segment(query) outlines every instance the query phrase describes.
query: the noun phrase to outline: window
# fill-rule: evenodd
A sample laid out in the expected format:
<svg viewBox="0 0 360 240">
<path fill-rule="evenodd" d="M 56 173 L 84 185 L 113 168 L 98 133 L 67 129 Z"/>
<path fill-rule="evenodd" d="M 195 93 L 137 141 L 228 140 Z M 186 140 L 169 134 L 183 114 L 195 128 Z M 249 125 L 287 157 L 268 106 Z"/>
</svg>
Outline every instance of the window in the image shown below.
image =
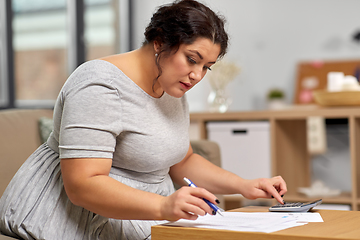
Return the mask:
<svg viewBox="0 0 360 240">
<path fill-rule="evenodd" d="M 113 54 L 130 50 L 130 43 L 131 37 L 130 30 L 131 0 L 31 0 L 0 0 L 0 108 L 25 107 L 53 107 L 60 90 L 70 73 L 80 64 L 85 61 Z M 120 39 L 120 33 L 125 36 L 126 42 Z"/>
<path fill-rule="evenodd" d="M 67 68 L 67 17 L 66 0 L 55 0 L 51 1 L 45 0 L 28 1 L 22 0 L 13 0 L 13 38 L 15 69 L 15 93 L 17 106 L 38 105 L 53 105 L 62 86 L 68 75 Z"/>
<path fill-rule="evenodd" d="M 85 13 L 84 17 L 86 54 L 86 60 L 90 60 L 110 55 L 117 53 L 116 44 L 115 44 L 117 32 L 117 28 L 116 19 L 115 20 L 117 6 L 116 1 L 106 0 L 85 0 Z"/>
<path fill-rule="evenodd" d="M 5 19 L 2 18 L 5 16 L 1 11 L 0 14 L 0 37 L 1 35 L 0 46 L 0 106 L 5 106 L 7 103 L 7 85 L 5 80 L 6 78 L 4 66 L 5 61 L 4 57 L 7 56 L 3 53 L 4 49 L 4 44 L 1 44 L 5 42 L 5 39 L 2 38 L 5 36 L 4 31 L 4 24 Z M 0 9 L 2 7 L 1 5 Z"/>
<path fill-rule="evenodd" d="M 7 14 L 11 9 L 11 0 L 4 0 L 0 2 L 0 108 L 9 107 L 13 107 L 13 64 L 12 41 L 12 37 L 11 30 L 12 20 L 11 14 Z"/>
</svg>

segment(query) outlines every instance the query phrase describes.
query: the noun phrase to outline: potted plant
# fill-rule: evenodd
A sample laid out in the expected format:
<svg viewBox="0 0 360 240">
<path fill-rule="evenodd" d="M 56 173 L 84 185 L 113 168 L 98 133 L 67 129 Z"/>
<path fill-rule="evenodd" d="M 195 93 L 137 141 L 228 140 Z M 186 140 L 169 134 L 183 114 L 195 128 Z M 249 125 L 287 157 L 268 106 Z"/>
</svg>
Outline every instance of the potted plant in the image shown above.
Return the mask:
<svg viewBox="0 0 360 240">
<path fill-rule="evenodd" d="M 282 109 L 286 107 L 285 98 L 285 93 L 280 89 L 278 88 L 274 88 L 269 90 L 267 96 L 268 108 L 271 109 Z"/>
</svg>

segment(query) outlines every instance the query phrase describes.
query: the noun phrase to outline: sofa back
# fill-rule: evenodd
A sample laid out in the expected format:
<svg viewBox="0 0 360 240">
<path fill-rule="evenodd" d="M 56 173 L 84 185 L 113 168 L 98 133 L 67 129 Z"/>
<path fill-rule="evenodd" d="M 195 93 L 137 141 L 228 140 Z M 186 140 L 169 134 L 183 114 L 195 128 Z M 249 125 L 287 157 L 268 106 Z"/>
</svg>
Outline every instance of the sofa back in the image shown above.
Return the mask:
<svg viewBox="0 0 360 240">
<path fill-rule="evenodd" d="M 49 109 L 12 109 L 8 110 L 1 110 L 0 113 L 0 196 L 2 195 L 8 184 L 16 172 L 23 163 L 41 144 L 41 140 L 38 121 L 42 117 L 47 117 L 52 118 L 53 111 Z"/>
</svg>

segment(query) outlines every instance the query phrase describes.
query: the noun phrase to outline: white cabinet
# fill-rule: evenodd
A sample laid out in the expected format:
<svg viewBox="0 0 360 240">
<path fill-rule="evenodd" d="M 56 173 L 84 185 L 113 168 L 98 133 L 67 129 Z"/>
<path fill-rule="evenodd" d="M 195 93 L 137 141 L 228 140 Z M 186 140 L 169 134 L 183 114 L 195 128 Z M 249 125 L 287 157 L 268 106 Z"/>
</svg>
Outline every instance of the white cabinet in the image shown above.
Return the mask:
<svg viewBox="0 0 360 240">
<path fill-rule="evenodd" d="M 236 174 L 246 179 L 251 179 L 263 177 L 270 178 L 271 174 L 270 125 L 268 121 L 253 121 L 249 122 L 208 122 L 206 126 L 209 140 L 217 142 L 220 146 L 222 165 L 223 168 Z"/>
</svg>

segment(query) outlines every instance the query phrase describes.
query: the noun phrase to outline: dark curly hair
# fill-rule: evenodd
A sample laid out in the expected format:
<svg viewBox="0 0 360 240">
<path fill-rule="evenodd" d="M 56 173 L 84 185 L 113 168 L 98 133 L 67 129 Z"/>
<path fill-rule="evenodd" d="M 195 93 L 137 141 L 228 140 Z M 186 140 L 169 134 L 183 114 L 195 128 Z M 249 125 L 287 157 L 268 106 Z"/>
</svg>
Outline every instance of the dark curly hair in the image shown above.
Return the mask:
<svg viewBox="0 0 360 240">
<path fill-rule="evenodd" d="M 163 53 L 168 54 L 173 51 L 176 52 L 181 44 L 192 44 L 197 38 L 201 37 L 209 39 L 214 43 L 220 45 L 220 51 L 219 58 L 223 57 L 226 53 L 228 45 L 228 35 L 224 28 L 225 19 L 223 17 L 216 14 L 209 8 L 203 4 L 194 0 L 177 0 L 171 4 L 161 6 L 152 17 L 150 22 L 145 31 L 145 40 L 143 45 L 157 41 L 157 42 L 161 44 L 161 48 L 155 61 L 159 71 L 158 79 L 161 74 L 161 68 L 159 64 L 160 57 Z"/>
</svg>

